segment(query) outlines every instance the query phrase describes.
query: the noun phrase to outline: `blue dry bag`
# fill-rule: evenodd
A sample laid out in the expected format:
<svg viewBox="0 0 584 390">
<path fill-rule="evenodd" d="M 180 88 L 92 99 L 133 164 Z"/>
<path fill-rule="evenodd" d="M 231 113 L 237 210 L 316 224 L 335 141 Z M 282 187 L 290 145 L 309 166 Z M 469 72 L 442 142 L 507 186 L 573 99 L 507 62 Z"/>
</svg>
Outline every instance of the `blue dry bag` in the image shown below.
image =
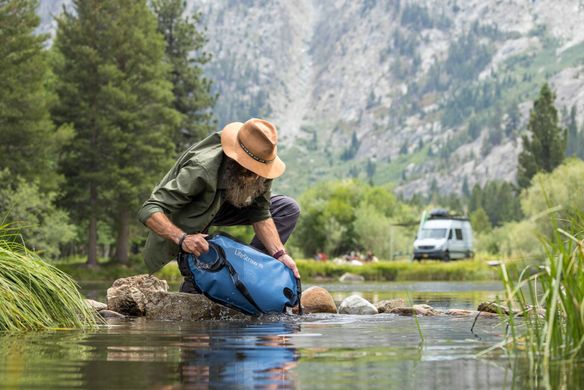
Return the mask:
<svg viewBox="0 0 584 390">
<path fill-rule="evenodd" d="M 278 260 L 236 240 L 223 234 L 215 234 L 206 238 L 209 244 L 209 251 L 197 257 L 192 254 L 180 254 L 186 256 L 186 260 L 193 277 L 194 284 L 206 297 L 216 302 L 249 315 L 255 316 L 265 313 L 284 313 L 287 307 L 300 306 L 301 288 L 300 281 L 295 278 L 291 270 Z"/>
</svg>

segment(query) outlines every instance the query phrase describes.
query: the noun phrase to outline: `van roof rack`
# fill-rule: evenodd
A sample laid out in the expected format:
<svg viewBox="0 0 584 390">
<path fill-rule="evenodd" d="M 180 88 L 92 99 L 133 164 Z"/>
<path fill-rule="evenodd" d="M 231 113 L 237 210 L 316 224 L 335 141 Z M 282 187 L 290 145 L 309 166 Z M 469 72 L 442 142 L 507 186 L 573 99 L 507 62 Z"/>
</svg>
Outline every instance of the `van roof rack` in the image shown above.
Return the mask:
<svg viewBox="0 0 584 390">
<path fill-rule="evenodd" d="M 449 211 L 445 209 L 434 209 L 430 211 L 428 219 L 430 220 L 443 219 L 455 220 L 468 221 L 469 219 L 468 217 L 460 216 L 450 215 Z"/>
</svg>

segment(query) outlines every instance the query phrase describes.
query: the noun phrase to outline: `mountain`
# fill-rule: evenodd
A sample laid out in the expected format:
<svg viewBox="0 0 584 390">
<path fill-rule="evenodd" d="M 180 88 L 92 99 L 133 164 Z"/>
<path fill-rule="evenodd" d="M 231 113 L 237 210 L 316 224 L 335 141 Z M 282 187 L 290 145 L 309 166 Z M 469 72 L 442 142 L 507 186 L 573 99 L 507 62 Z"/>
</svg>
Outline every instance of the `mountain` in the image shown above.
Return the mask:
<svg viewBox="0 0 584 390">
<path fill-rule="evenodd" d="M 276 123 L 281 133 L 280 151 L 289 168 L 275 189 L 295 195 L 318 181 L 330 178 L 359 177 L 377 184 L 394 182 L 396 191 L 406 196 L 435 189 L 443 193 L 460 192 L 465 181 L 469 186 L 495 179 L 515 181 L 521 134 L 524 130 L 532 101 L 545 81 L 549 81 L 557 94 L 558 108 L 577 106 L 579 121 L 584 117 L 584 0 L 436 0 L 348 1 L 187 0 L 188 13 L 201 12 L 209 41 L 206 50 L 214 56 L 206 70 L 220 96 L 215 110 L 220 124 L 262 116 Z M 39 9 L 43 21 L 42 32 L 55 29 L 51 17 L 67 2 L 43 0 Z"/>
</svg>

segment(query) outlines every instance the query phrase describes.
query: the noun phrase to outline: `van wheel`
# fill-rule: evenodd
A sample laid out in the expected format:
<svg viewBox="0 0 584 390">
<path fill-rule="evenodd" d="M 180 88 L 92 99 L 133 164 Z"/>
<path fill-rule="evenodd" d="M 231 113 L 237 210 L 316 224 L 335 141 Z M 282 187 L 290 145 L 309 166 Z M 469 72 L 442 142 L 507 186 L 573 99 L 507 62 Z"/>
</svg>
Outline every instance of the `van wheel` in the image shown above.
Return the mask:
<svg viewBox="0 0 584 390">
<path fill-rule="evenodd" d="M 474 258 L 475 254 L 473 251 L 469 251 L 468 250 L 467 255 L 466 257 L 471 259 Z"/>
<path fill-rule="evenodd" d="M 448 251 L 446 251 L 443 257 L 443 261 L 450 261 L 450 256 Z"/>
</svg>

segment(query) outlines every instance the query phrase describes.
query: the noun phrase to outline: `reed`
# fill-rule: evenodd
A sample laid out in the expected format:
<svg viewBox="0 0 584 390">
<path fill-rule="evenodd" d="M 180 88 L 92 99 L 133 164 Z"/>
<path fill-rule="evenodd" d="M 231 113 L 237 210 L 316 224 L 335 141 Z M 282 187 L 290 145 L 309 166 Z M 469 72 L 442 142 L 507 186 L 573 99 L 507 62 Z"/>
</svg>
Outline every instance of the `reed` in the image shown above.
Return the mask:
<svg viewBox="0 0 584 390">
<path fill-rule="evenodd" d="M 6 226 L 0 226 L 0 331 L 19 331 L 42 330 L 66 328 L 80 328 L 95 327 L 97 323 L 94 312 L 85 302 L 78 290 L 76 283 L 67 275 L 44 261 L 22 244 L 18 232 Z"/>
<path fill-rule="evenodd" d="M 584 239 L 584 226 L 580 215 L 574 214 L 569 221 L 561 221 L 563 226 L 571 226 L 570 232 L 558 227 L 558 221 L 554 221 L 554 233 L 550 240 L 542 240 L 546 255 L 545 264 L 538 267 L 531 266 L 525 269 L 516 282 L 510 277 L 504 264 L 501 268 L 501 276 L 505 291 L 505 304 L 512 309 L 504 318 L 508 325 L 508 337 L 500 344 L 506 346 L 508 351 L 525 354 L 528 359 L 530 370 L 535 377 L 550 378 L 550 369 L 552 365 L 557 366 L 551 371 L 558 370 L 557 365 L 584 359 Z"/>
</svg>

